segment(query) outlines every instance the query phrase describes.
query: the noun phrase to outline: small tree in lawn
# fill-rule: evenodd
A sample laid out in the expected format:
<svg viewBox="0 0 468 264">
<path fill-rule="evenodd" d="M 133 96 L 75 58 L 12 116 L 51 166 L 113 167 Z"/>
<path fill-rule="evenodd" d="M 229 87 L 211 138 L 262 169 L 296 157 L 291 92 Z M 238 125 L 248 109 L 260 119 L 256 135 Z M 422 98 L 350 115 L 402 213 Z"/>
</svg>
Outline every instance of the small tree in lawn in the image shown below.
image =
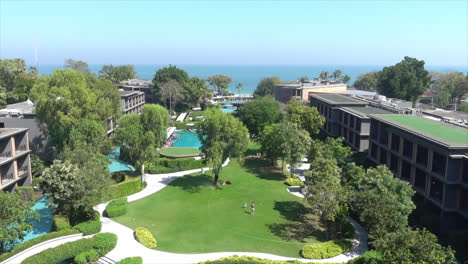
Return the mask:
<svg viewBox="0 0 468 264">
<path fill-rule="evenodd" d="M 328 226 L 328 230 L 331 234 L 335 233 L 331 229 L 332 223 L 336 223 L 337 218 L 343 217 L 347 209 L 348 193 L 346 189 L 342 184 L 341 179 L 341 170 L 334 159 L 326 159 L 322 157 L 318 157 L 311 165 L 311 170 L 306 174 L 307 184 L 307 189 L 306 200 L 312 208 Z M 340 224 L 338 220 L 339 228 Z"/>
<path fill-rule="evenodd" d="M 198 136 L 202 145 L 201 149 L 206 158 L 205 160 L 206 164 L 212 168 L 215 175 L 214 184 L 217 185 L 223 161 L 230 157 L 238 156 L 241 162 L 248 143 L 248 130 L 240 121 L 231 115 L 227 115 L 217 108 L 210 108 L 205 113 L 205 120 L 202 122 L 198 131 Z"/>
<path fill-rule="evenodd" d="M 13 245 L 19 240 L 23 239 L 27 232 L 31 231 L 33 226 L 33 220 L 37 218 L 37 214 L 36 211 L 31 210 L 31 203 L 25 203 L 18 194 L 12 194 L 4 191 L 0 191 L 0 253 L 7 251 L 11 245 Z"/>
</svg>

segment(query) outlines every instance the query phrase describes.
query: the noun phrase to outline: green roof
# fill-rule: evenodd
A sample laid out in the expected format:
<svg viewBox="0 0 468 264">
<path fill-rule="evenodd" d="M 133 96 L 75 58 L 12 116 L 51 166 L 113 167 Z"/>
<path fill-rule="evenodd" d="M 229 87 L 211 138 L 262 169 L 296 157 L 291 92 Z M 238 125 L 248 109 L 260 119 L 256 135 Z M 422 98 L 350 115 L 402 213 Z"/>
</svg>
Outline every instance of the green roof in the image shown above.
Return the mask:
<svg viewBox="0 0 468 264">
<path fill-rule="evenodd" d="M 413 131 L 418 132 L 426 136 L 433 138 L 437 140 L 442 141 L 453 144 L 464 144 L 468 145 L 468 130 L 466 129 L 453 127 L 437 121 L 434 121 L 419 117 L 408 115 L 382 115 L 378 116 L 393 123 L 395 123 Z"/>
<path fill-rule="evenodd" d="M 375 114 L 394 114 L 391 112 L 380 108 L 368 106 L 350 106 L 343 109 L 349 109 L 354 112 L 358 112 L 364 114 L 364 115 Z"/>
<path fill-rule="evenodd" d="M 311 96 L 315 96 L 325 100 L 326 101 L 327 101 L 330 103 L 336 104 L 341 103 L 353 103 L 365 105 L 366 103 L 349 97 L 337 94 L 310 94 Z"/>
</svg>

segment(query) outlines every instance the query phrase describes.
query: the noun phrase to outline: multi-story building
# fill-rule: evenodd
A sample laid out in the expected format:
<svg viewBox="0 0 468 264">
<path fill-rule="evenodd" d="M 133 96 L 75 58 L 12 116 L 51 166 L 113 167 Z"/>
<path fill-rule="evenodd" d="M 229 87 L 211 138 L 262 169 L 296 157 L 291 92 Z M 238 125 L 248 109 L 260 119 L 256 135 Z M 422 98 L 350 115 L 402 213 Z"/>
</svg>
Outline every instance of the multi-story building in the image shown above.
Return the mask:
<svg viewBox="0 0 468 264">
<path fill-rule="evenodd" d="M 29 137 L 27 128 L 2 128 L 0 131 L 0 190 L 12 192 L 18 186 L 31 186 L 31 165 L 30 160 Z"/>
<path fill-rule="evenodd" d="M 376 163 L 385 165 L 393 172 L 395 176 L 410 183 L 416 191 L 420 201 L 430 210 L 424 213 L 441 217 L 441 232 L 447 232 L 455 229 L 468 228 L 468 129 L 461 128 L 418 116 L 410 115 L 370 115 L 371 120 L 368 158 Z"/>
<path fill-rule="evenodd" d="M 324 117 L 326 121 L 322 129 L 327 135 L 334 137 L 342 137 L 347 144 L 357 151 L 366 151 L 368 147 L 368 142 L 370 127 L 370 119 L 369 114 L 391 114 L 392 112 L 379 108 L 371 106 L 366 102 L 342 95 L 336 94 L 310 94 L 310 106 L 316 107 L 320 114 Z"/>
<path fill-rule="evenodd" d="M 121 103 L 120 107 L 121 109 L 122 115 L 132 114 L 134 113 L 141 114 L 142 112 L 142 108 L 145 103 L 145 95 L 143 92 L 139 91 L 124 91 L 120 90 L 121 98 Z"/>
<path fill-rule="evenodd" d="M 309 94 L 316 93 L 334 93 L 345 92 L 347 89 L 347 85 L 343 83 L 322 80 L 318 79 L 313 80 L 301 83 L 285 84 L 280 84 L 275 87 L 275 100 L 286 103 L 293 97 L 299 98 L 305 101 L 309 101 Z"/>
<path fill-rule="evenodd" d="M 121 89 L 125 91 L 140 91 L 144 93 L 145 97 L 145 102 L 150 103 L 156 103 L 156 102 L 153 96 L 153 91 L 154 85 L 151 80 L 131 79 L 130 79 L 121 84 L 117 85 L 119 89 Z"/>
</svg>

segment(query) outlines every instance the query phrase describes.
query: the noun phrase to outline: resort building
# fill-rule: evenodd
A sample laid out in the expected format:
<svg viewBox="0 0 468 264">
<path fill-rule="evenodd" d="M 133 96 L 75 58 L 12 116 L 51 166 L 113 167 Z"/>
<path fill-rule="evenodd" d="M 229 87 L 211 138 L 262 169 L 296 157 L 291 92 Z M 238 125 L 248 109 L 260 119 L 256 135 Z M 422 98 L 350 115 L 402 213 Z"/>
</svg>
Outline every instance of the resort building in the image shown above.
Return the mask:
<svg viewBox="0 0 468 264">
<path fill-rule="evenodd" d="M 307 81 L 302 83 L 284 84 L 280 84 L 275 87 L 275 100 L 286 103 L 293 97 L 299 98 L 305 101 L 309 101 L 309 94 L 316 93 L 335 93 L 344 92 L 348 89 L 346 84 L 327 80 L 314 79 L 314 80 Z"/>
<path fill-rule="evenodd" d="M 126 115 L 135 113 L 140 114 L 142 113 L 142 108 L 145 103 L 145 95 L 143 92 L 139 91 L 124 91 L 120 90 L 121 99 L 121 103 L 120 107 L 121 109 L 122 115 Z"/>
<path fill-rule="evenodd" d="M 12 192 L 18 186 L 31 186 L 31 165 L 30 160 L 29 137 L 27 128 L 2 128 L 0 131 L 0 190 Z"/>
<path fill-rule="evenodd" d="M 428 208 L 425 213 L 429 215 L 441 217 L 440 231 L 445 233 L 457 229 L 468 228 L 468 129 L 458 127 L 419 116 L 411 115 L 393 115 L 370 115 L 371 120 L 368 158 L 376 163 L 385 165 L 393 172 L 395 176 L 410 183 L 416 191 L 418 200 Z"/>
<path fill-rule="evenodd" d="M 29 144 L 33 150 L 41 153 L 45 153 L 48 147 L 48 142 L 46 137 L 44 133 L 43 134 L 44 129 L 36 119 L 36 115 L 34 112 L 34 103 L 28 99 L 27 101 L 19 103 L 7 105 L 5 108 L 0 110 L 0 128 L 27 128 L 29 136 Z"/>
<path fill-rule="evenodd" d="M 145 101 L 145 102 L 150 103 L 156 103 L 153 97 L 153 91 L 154 85 L 151 80 L 134 79 L 130 79 L 126 81 L 125 81 L 121 84 L 117 85 L 118 88 L 123 90 L 126 91 L 140 91 L 144 93 Z"/>
</svg>

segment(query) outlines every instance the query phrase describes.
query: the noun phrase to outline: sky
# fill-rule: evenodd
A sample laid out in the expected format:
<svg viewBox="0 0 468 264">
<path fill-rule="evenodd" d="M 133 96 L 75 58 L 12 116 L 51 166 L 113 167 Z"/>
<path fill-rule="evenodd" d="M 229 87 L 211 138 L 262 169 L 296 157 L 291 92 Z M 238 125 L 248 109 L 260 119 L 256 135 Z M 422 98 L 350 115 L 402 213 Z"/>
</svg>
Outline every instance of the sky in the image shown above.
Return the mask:
<svg viewBox="0 0 468 264">
<path fill-rule="evenodd" d="M 336 0 L 320 1 L 262 1 L 236 0 L 184 1 L 180 0 L 166 1 L 137 0 L 133 1 L 89 0 L 76 1 L 0 0 L 0 58 L 22 57 L 29 65 L 35 62 L 35 48 L 39 64 L 62 64 L 66 58 L 80 59 L 92 64 L 171 64 L 297 65 L 390 65 L 402 60 L 405 55 L 424 60 L 429 65 L 468 65 L 468 1 L 406 0 L 382 1 L 377 0 L 345 1 Z"/>
</svg>

